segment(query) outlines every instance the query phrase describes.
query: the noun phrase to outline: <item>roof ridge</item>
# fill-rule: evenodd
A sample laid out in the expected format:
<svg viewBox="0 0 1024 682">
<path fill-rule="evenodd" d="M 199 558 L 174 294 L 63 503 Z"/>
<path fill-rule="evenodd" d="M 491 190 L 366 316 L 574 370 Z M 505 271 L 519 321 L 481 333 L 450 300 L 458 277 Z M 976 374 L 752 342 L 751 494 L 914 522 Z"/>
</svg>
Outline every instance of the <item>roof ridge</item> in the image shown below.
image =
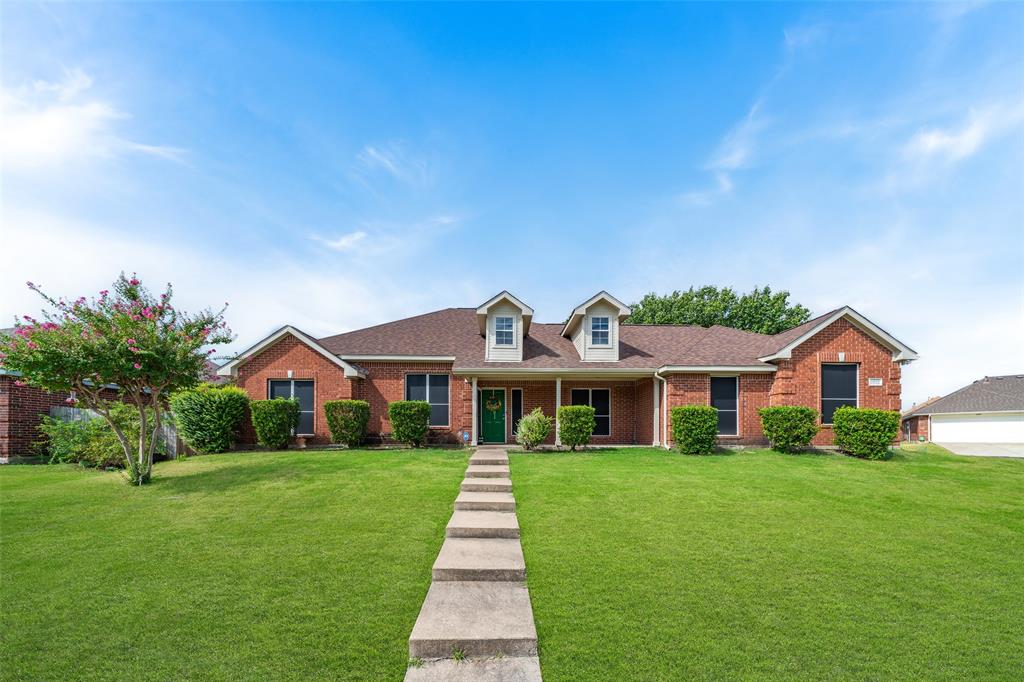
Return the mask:
<svg viewBox="0 0 1024 682">
<path fill-rule="evenodd" d="M 317 339 L 318 342 L 333 339 L 342 336 L 354 333 L 378 328 L 393 324 L 437 314 L 453 310 L 475 311 L 475 308 L 463 307 L 448 307 L 393 320 L 334 334 Z"/>
</svg>

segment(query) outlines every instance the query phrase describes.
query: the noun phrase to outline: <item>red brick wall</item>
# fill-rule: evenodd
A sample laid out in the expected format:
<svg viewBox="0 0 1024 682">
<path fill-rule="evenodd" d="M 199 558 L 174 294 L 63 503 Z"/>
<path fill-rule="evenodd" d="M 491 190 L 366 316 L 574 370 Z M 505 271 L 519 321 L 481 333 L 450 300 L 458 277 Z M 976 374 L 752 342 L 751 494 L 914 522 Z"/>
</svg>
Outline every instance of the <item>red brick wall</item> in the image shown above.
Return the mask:
<svg viewBox="0 0 1024 682">
<path fill-rule="evenodd" d="M 769 394 L 773 380 L 773 373 L 748 373 L 738 375 L 738 384 L 739 398 L 737 436 L 721 436 L 718 441 L 724 445 L 762 445 L 766 443 L 762 432 L 758 410 L 769 404 Z M 667 375 L 669 420 L 668 437 L 672 442 L 671 427 L 671 409 L 676 406 L 693 405 L 710 405 L 710 374 L 696 373 Z"/>
<path fill-rule="evenodd" d="M 859 407 L 892 410 L 899 410 L 901 401 L 901 366 L 892 360 L 892 352 L 845 319 L 840 319 L 793 350 L 791 359 L 778 361 L 779 368 L 770 392 L 770 405 L 805 405 L 821 412 L 821 364 L 839 362 L 839 352 L 845 353 L 843 362 L 859 364 L 858 379 Z M 813 443 L 817 445 L 832 445 L 833 439 L 831 426 L 823 426 Z M 884 384 L 879 387 L 868 387 L 868 378 L 882 378 Z"/>
<path fill-rule="evenodd" d="M 12 457 L 34 456 L 33 444 L 41 438 L 38 429 L 44 416 L 49 415 L 51 406 L 67 406 L 68 393 L 50 393 L 34 387 L 15 385 L 17 378 L 7 375 L 0 375 L 0 462 Z M 113 399 L 116 395 L 111 391 L 107 395 Z"/>
<path fill-rule="evenodd" d="M 930 439 L 928 428 L 928 416 L 923 415 L 921 416 L 911 417 L 903 421 L 901 432 L 901 437 L 910 442 L 918 442 L 921 436 L 926 441 Z"/>
<path fill-rule="evenodd" d="M 314 443 L 330 443 L 330 436 L 323 408 L 323 403 L 329 400 L 346 399 L 359 396 L 353 394 L 353 381 L 345 378 L 342 369 L 292 336 L 287 335 L 241 365 L 238 372 L 237 385 L 245 390 L 252 400 L 262 400 L 268 398 L 268 380 L 275 379 L 313 380 L 315 401 L 314 428 L 315 434 Z M 240 439 L 243 443 L 255 443 L 255 434 L 247 418 L 243 423 Z M 288 377 L 288 370 L 293 371 L 293 377 Z"/>
<path fill-rule="evenodd" d="M 355 380 L 355 398 L 366 400 L 370 405 L 370 416 L 369 433 L 378 435 L 391 433 L 391 426 L 387 416 L 387 404 L 405 399 L 405 378 L 407 374 L 449 374 L 449 427 L 432 429 L 433 439 L 452 442 L 461 442 L 461 432 L 471 432 L 471 389 L 464 378 L 451 374 L 452 363 L 408 363 L 369 362 L 358 364 L 366 370 L 367 380 Z"/>
</svg>

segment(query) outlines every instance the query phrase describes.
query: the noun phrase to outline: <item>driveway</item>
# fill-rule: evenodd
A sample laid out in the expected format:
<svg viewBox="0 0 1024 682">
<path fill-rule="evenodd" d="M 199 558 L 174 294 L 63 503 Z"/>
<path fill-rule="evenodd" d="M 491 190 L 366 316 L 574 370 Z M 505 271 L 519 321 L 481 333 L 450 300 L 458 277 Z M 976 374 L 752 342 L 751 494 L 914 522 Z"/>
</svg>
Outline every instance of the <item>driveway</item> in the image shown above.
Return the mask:
<svg viewBox="0 0 1024 682">
<path fill-rule="evenodd" d="M 939 445 L 956 454 L 962 455 L 979 456 L 1004 457 L 1013 457 L 1024 458 L 1024 443 L 938 443 Z"/>
</svg>

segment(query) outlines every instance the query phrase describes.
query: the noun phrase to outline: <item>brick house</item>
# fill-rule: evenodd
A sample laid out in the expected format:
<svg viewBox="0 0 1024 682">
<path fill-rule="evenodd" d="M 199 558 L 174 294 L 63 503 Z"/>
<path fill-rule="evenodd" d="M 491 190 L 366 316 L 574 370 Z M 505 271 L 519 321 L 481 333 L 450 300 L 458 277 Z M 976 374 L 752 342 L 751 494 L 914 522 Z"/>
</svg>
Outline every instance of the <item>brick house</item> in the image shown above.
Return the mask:
<svg viewBox="0 0 1024 682">
<path fill-rule="evenodd" d="M 722 444 L 764 444 L 757 409 L 770 405 L 805 405 L 822 412 L 824 424 L 815 444 L 831 445 L 831 415 L 840 404 L 898 411 L 901 401 L 901 365 L 917 358 L 913 350 L 851 308 L 839 308 L 773 337 L 720 326 L 623 325 L 630 308 L 603 291 L 571 310 L 565 323 L 535 323 L 533 309 L 505 290 L 478 307 L 447 309 L 319 339 L 286 325 L 221 367 L 220 375 L 232 378 L 254 398 L 298 397 L 302 410 L 299 432 L 317 443 L 330 441 L 323 406 L 327 400 L 354 398 L 370 402 L 370 435 L 385 441 L 390 433 L 387 403 L 410 398 L 430 402 L 433 440 L 453 442 L 513 442 L 517 420 L 537 407 L 552 416 L 560 405 L 585 404 L 595 407 L 597 424 L 592 444 L 671 445 L 670 409 L 681 404 L 712 405 L 719 410 L 719 434 Z M 548 443 L 558 444 L 557 428 Z"/>
</svg>

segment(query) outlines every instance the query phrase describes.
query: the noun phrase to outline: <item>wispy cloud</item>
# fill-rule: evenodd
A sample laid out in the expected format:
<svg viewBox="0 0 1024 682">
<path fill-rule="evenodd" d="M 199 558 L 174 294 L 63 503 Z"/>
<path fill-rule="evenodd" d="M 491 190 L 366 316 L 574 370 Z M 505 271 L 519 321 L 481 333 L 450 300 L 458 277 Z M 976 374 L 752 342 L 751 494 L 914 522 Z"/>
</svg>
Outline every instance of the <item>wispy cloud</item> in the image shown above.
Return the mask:
<svg viewBox="0 0 1024 682">
<path fill-rule="evenodd" d="M 187 150 L 171 146 L 142 143 L 129 139 L 120 129 L 120 123 L 130 117 L 108 101 L 85 97 L 93 84 L 93 78 L 77 68 L 65 72 L 59 81 L 38 80 L 16 88 L 3 88 L 0 92 L 0 117 L 3 123 L 0 133 L 0 150 L 5 172 L 23 172 L 56 169 L 80 160 L 109 158 L 120 155 L 136 153 L 180 162 Z"/>
<path fill-rule="evenodd" d="M 332 250 L 344 253 L 351 251 L 360 245 L 367 236 L 366 231 L 356 231 L 341 236 L 334 239 L 326 238 L 319 235 L 314 235 L 313 239 L 323 244 Z"/>
<path fill-rule="evenodd" d="M 1024 102 L 1013 106 L 995 106 L 984 109 L 973 109 L 969 111 L 964 121 L 954 126 L 921 129 L 909 140 L 904 149 L 905 155 L 911 160 L 944 160 L 948 162 L 958 162 L 975 154 L 988 142 L 1016 127 L 1024 120 Z"/>
<path fill-rule="evenodd" d="M 364 180 L 374 175 L 382 173 L 401 183 L 417 188 L 425 187 L 431 184 L 432 177 L 429 165 L 425 160 L 417 157 L 409 151 L 407 145 L 399 141 L 392 141 L 382 144 L 366 144 L 356 157 L 355 173 Z"/>
<path fill-rule="evenodd" d="M 690 206 L 707 206 L 723 195 L 731 193 L 734 187 L 733 173 L 749 166 L 754 156 L 758 134 L 766 127 L 767 122 L 761 113 L 763 100 L 759 98 L 752 106 L 744 118 L 732 127 L 724 136 L 704 168 L 711 174 L 713 182 L 709 187 L 684 193 L 680 197 L 682 204 Z"/>
</svg>

